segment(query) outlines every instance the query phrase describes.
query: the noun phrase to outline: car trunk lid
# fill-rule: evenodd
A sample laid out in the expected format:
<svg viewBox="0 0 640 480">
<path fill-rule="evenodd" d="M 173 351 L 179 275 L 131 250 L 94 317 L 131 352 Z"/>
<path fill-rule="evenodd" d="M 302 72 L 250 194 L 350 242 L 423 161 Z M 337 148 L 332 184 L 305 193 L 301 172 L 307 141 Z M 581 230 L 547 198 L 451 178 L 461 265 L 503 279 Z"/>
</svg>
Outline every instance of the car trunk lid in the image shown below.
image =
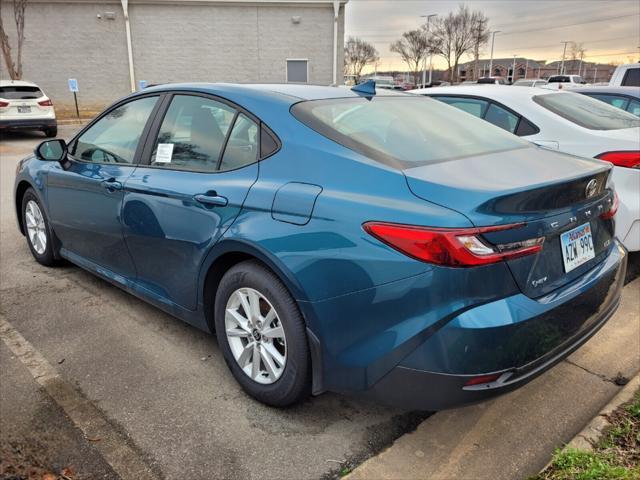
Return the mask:
<svg viewBox="0 0 640 480">
<path fill-rule="evenodd" d="M 605 163 L 550 151 L 541 148 L 531 147 L 457 159 L 411 168 L 404 170 L 410 190 L 418 197 L 453 209 L 463 214 L 477 227 L 482 227 L 512 224 L 518 227 L 483 233 L 482 239 L 493 246 L 511 244 L 544 237 L 543 249 L 538 253 L 506 261 L 522 292 L 532 297 L 543 295 L 577 278 L 604 258 L 606 251 L 612 244 L 613 222 L 600 216 L 613 206 L 613 194 L 605 188 L 611 166 Z"/>
</svg>

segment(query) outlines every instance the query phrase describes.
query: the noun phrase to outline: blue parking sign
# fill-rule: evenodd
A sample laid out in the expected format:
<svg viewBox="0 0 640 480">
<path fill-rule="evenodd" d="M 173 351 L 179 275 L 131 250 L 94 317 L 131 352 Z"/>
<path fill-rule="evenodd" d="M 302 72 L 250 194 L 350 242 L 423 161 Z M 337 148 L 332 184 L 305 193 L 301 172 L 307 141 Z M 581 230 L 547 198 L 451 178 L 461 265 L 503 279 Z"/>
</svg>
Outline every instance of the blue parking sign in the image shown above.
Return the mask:
<svg viewBox="0 0 640 480">
<path fill-rule="evenodd" d="M 68 83 L 69 89 L 71 92 L 79 92 L 78 82 L 77 79 L 68 79 Z"/>
<path fill-rule="evenodd" d="M 146 88 L 148 84 L 149 83 L 145 80 L 139 80 L 138 83 L 139 90 L 142 90 Z"/>
</svg>

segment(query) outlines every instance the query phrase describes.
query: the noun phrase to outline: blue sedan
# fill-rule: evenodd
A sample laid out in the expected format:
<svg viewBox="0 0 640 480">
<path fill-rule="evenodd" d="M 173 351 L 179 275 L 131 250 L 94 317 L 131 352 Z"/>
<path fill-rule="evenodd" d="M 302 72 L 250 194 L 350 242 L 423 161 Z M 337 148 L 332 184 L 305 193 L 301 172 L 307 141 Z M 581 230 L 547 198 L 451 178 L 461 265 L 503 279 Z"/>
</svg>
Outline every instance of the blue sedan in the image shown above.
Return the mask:
<svg viewBox="0 0 640 480">
<path fill-rule="evenodd" d="M 362 86 L 345 88 L 292 85 L 171 84 L 145 89 L 112 105 L 69 141 L 47 140 L 17 166 L 15 205 L 19 226 L 36 261 L 51 267 L 64 258 L 199 328 L 214 333 L 232 375 L 251 396 L 272 406 L 286 406 L 326 391 L 366 395 L 411 409 L 442 409 L 474 402 L 517 388 L 560 361 L 592 336 L 617 309 L 628 256 L 613 234 L 617 200 L 609 181 L 611 164 L 545 150 L 436 100 Z"/>
</svg>

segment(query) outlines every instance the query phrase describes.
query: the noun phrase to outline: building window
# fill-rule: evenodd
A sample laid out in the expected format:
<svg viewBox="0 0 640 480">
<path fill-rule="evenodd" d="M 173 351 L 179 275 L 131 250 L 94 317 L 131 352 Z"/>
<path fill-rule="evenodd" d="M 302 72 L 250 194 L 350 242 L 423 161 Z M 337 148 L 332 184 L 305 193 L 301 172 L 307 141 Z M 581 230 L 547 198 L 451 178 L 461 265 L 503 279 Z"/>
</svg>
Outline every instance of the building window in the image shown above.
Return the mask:
<svg viewBox="0 0 640 480">
<path fill-rule="evenodd" d="M 305 59 L 288 59 L 286 62 L 286 79 L 287 83 L 308 83 L 308 61 Z"/>
<path fill-rule="evenodd" d="M 500 76 L 501 72 L 499 68 L 495 68 L 494 71 L 494 75 L 496 76 Z"/>
<path fill-rule="evenodd" d="M 525 69 L 523 68 L 519 68 L 518 71 L 518 75 L 520 76 L 524 76 L 525 74 Z"/>
</svg>

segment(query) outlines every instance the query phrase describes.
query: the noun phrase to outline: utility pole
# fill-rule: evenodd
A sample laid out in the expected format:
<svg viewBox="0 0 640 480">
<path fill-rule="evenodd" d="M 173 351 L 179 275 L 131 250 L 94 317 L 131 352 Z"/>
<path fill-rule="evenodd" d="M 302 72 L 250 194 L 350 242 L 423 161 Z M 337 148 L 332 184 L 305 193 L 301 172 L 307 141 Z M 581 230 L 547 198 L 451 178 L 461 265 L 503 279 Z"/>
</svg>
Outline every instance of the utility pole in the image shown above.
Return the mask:
<svg viewBox="0 0 640 480">
<path fill-rule="evenodd" d="M 584 50 L 581 50 L 580 55 L 580 61 L 578 75 L 581 76 L 582 67 L 583 67 Z"/>
<path fill-rule="evenodd" d="M 482 38 L 482 34 L 484 30 L 486 19 L 482 19 L 477 26 L 474 49 L 474 68 L 473 70 L 474 74 L 472 79 L 477 80 L 476 74 L 479 78 L 479 65 L 478 67 L 480 45 Z"/>
<path fill-rule="evenodd" d="M 427 15 L 421 15 L 421 18 L 426 18 L 426 25 L 425 34 L 428 40 L 430 21 L 430 19 L 437 16 L 437 14 L 429 14 Z M 432 77 L 432 55 L 431 48 L 429 48 L 429 82 L 431 85 Z M 424 88 L 426 81 L 426 56 L 423 62 L 422 88 Z"/>
<path fill-rule="evenodd" d="M 497 33 L 501 32 L 499 31 L 493 31 L 492 34 L 491 52 L 490 56 L 489 71 L 489 77 L 493 76 L 493 61 L 494 45 L 496 32 Z"/>
<path fill-rule="evenodd" d="M 527 78 L 528 70 L 528 65 L 529 61 L 527 58 L 525 66 L 525 73 L 524 77 L 525 79 Z"/>
<path fill-rule="evenodd" d="M 515 72 L 516 60 L 517 54 L 514 54 L 513 57 L 513 61 L 511 77 L 511 83 L 513 84 L 515 80 Z"/>
<path fill-rule="evenodd" d="M 566 52 L 567 44 L 569 43 L 573 43 L 570 41 L 562 41 L 561 43 L 565 44 L 564 45 L 563 53 L 562 56 L 562 60 L 560 70 L 560 74 L 563 75 L 564 73 L 564 67 Z"/>
<path fill-rule="evenodd" d="M 597 81 L 597 73 L 598 69 L 597 64 L 596 64 L 594 72 L 594 78 L 593 83 L 596 83 Z"/>
</svg>

